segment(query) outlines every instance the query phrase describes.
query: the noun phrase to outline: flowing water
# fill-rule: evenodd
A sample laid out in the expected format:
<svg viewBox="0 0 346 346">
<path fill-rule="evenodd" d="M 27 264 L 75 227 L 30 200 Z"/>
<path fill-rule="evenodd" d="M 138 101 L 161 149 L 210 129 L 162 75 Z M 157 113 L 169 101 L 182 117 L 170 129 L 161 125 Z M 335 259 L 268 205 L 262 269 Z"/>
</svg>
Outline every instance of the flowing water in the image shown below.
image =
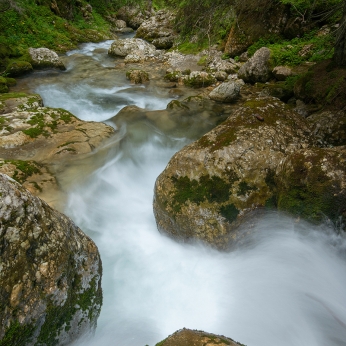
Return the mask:
<svg viewBox="0 0 346 346">
<path fill-rule="evenodd" d="M 226 335 L 249 346 L 346 345 L 346 240 L 327 226 L 315 227 L 284 215 L 272 212 L 262 213 L 256 217 L 253 235 L 246 242 L 230 253 L 221 253 L 201 245 L 178 244 L 157 231 L 152 209 L 153 189 L 155 180 L 175 152 L 213 126 L 209 118 L 196 116 L 198 121 L 189 123 L 178 132 L 165 131 L 146 120 L 129 121 L 117 132 L 112 148 L 101 162 L 96 156 L 66 168 L 60 176 L 60 181 L 68 196 L 62 208 L 98 245 L 103 263 L 103 278 L 104 302 L 95 338 L 76 343 L 82 345 L 152 346 L 175 331 L 183 327 Z M 42 72 L 20 81 L 20 87 L 34 90 L 41 94 L 47 106 L 67 108 L 83 120 L 106 121 L 126 105 L 132 104 L 149 109 L 164 109 L 171 98 L 168 92 L 151 84 L 145 87 L 132 87 L 119 70 L 113 69 L 114 60 L 107 57 L 106 51 L 109 41 L 101 44 L 88 44 L 64 57 L 68 69 L 65 73 Z M 201 126 L 199 133 L 197 124 Z"/>
</svg>

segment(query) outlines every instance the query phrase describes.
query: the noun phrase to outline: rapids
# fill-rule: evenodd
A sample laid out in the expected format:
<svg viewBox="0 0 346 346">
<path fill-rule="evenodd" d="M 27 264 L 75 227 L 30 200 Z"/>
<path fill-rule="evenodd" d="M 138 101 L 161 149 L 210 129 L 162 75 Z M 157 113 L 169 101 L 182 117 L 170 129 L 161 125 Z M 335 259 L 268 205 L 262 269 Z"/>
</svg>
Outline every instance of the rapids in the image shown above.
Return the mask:
<svg viewBox="0 0 346 346">
<path fill-rule="evenodd" d="M 95 338 L 79 341 L 76 345 L 152 346 L 178 329 L 185 327 L 225 335 L 249 346 L 346 345 L 346 240 L 327 225 L 317 227 L 274 212 L 260 213 L 254 221 L 253 235 L 231 253 L 221 253 L 200 244 L 178 244 L 157 231 L 152 209 L 154 181 L 165 167 L 172 155 L 182 147 L 204 133 L 203 121 L 210 122 L 199 118 L 174 136 L 143 120 L 129 121 L 117 131 L 112 147 L 100 160 L 99 152 L 81 162 L 74 162 L 58 173 L 58 178 L 68 197 L 62 201 L 55 201 L 57 206 L 77 223 L 97 244 L 103 263 L 103 281 L 104 301 Z M 112 68 L 120 61 L 109 58 L 106 53 L 110 41 L 99 44 L 85 44 L 78 50 L 70 52 L 63 58 L 68 68 L 66 72 L 38 72 L 19 81 L 18 89 L 35 91 L 41 95 L 46 106 L 66 108 L 83 120 L 107 121 L 126 105 L 134 105 L 151 110 L 164 109 L 172 97 L 166 89 L 159 88 L 155 83 L 140 87 L 130 85 L 123 71 Z M 196 128 L 197 124 L 201 124 L 200 134 Z M 208 123 L 209 128 L 216 125 Z"/>
</svg>

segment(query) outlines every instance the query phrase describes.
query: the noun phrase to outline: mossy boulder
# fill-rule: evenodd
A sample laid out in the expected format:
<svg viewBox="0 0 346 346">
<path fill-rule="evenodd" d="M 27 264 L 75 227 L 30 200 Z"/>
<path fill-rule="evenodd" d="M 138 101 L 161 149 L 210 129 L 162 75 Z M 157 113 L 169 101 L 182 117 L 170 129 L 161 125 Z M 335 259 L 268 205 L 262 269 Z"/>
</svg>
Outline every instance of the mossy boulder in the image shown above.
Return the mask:
<svg viewBox="0 0 346 346">
<path fill-rule="evenodd" d="M 0 93 L 7 93 L 9 91 L 6 78 L 0 76 Z"/>
<path fill-rule="evenodd" d="M 1 229 L 0 233 L 1 267 L 0 278 L 1 282 L 0 293 L 0 345 L 67 345 L 82 335 L 94 332 L 102 303 L 101 275 L 102 271 L 100 257 L 96 245 L 68 218 L 51 207 L 4 174 L 0 174 L 0 213 Z"/>
<path fill-rule="evenodd" d="M 149 81 L 149 75 L 147 72 L 140 69 L 132 69 L 126 72 L 126 78 L 130 80 L 131 83 L 138 84 L 142 84 Z"/>
<path fill-rule="evenodd" d="M 14 77 L 26 74 L 33 71 L 33 67 L 32 66 L 29 62 L 25 61 L 21 61 L 17 60 L 18 61 L 13 61 L 8 64 L 5 72 L 9 75 L 9 76 Z"/>
<path fill-rule="evenodd" d="M 115 39 L 108 51 L 108 54 L 115 57 L 125 57 L 131 54 L 136 54 L 142 56 L 147 56 L 154 55 L 156 50 L 155 46 L 141 39 L 135 38 L 128 38 L 124 39 Z"/>
<path fill-rule="evenodd" d="M 334 148 L 315 148 L 303 149 L 289 155 L 278 168 L 276 175 L 278 209 L 286 211 L 292 214 L 313 222 L 319 222 L 329 220 L 340 230 L 346 231 L 346 147 L 336 147 Z"/>
<path fill-rule="evenodd" d="M 236 342 L 230 338 L 220 335 L 213 334 L 202 331 L 186 329 L 179 330 L 165 339 L 155 345 L 158 346 L 192 346 L 217 346 L 215 345 L 224 346 L 244 346 L 243 344 Z"/>
<path fill-rule="evenodd" d="M 200 240 L 220 249 L 226 249 L 237 236 L 236 230 L 242 219 L 252 209 L 269 205 L 275 205 L 275 188 L 274 177 L 277 166 L 286 156 L 310 144 L 308 123 L 282 102 L 273 98 L 267 97 L 250 99 L 227 118 L 224 122 L 195 142 L 185 147 L 173 156 L 166 168 L 156 180 L 154 196 L 154 212 L 159 231 L 181 241 Z"/>
<path fill-rule="evenodd" d="M 66 68 L 63 63 L 60 59 L 56 52 L 53 51 L 46 48 L 29 48 L 28 51 L 29 56 L 29 60 L 31 64 L 34 68 L 40 69 L 47 68 L 57 68 L 62 70 L 66 70 Z"/>
<path fill-rule="evenodd" d="M 216 78 L 211 74 L 207 72 L 203 71 L 192 71 L 189 75 L 184 78 L 183 81 L 185 85 L 194 88 L 198 88 L 207 87 L 215 83 L 216 83 Z"/>
<path fill-rule="evenodd" d="M 267 47 L 263 47 L 258 50 L 255 53 L 247 62 L 242 65 L 238 72 L 238 77 L 246 82 L 251 83 L 261 82 L 263 83 L 268 81 L 272 76 L 271 53 L 270 49 L 266 48 Z"/>
<path fill-rule="evenodd" d="M 230 82 L 226 82 L 222 83 L 212 91 L 209 95 L 210 98 L 215 101 L 228 103 L 230 102 L 234 102 L 238 99 L 240 95 L 240 91 L 241 87 L 240 86 L 237 82 L 229 81 Z"/>
</svg>

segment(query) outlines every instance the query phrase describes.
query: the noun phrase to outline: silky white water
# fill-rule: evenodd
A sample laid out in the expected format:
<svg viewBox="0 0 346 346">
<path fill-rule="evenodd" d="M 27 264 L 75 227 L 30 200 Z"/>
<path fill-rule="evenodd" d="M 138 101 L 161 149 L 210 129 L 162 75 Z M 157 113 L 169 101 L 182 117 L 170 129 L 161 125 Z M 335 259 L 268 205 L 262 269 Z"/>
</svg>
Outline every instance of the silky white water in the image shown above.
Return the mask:
<svg viewBox="0 0 346 346">
<path fill-rule="evenodd" d="M 262 213 L 256 216 L 253 236 L 230 253 L 221 253 L 201 245 L 180 244 L 160 234 L 157 230 L 152 209 L 154 182 L 175 152 L 192 140 L 186 127 L 181 135 L 172 137 L 144 121 L 127 123 L 118 133 L 104 165 L 92 169 L 89 175 L 81 168 L 68 189 L 68 200 L 63 210 L 97 243 L 103 263 L 103 284 L 104 301 L 95 338 L 76 343 L 82 345 L 152 346 L 175 331 L 184 327 L 225 335 L 249 346 L 346 345 L 346 240 L 326 226 L 315 227 L 284 215 L 271 212 Z M 134 89 L 123 80 L 110 82 L 98 79 L 91 75 L 85 80 L 71 82 L 67 77 L 72 73 L 76 59 L 70 54 L 69 69 L 62 78 L 54 76 L 53 81 L 48 78 L 35 90 L 43 96 L 46 105 L 70 109 L 84 120 L 105 121 L 126 104 L 136 104 L 152 109 L 163 109 L 169 98 L 144 88 Z M 87 55 L 95 62 L 90 52 L 100 47 L 84 46 Z M 110 102 L 100 102 L 101 97 Z M 122 90 L 128 90 L 118 98 Z M 84 53 L 78 50 L 77 57 Z"/>
</svg>

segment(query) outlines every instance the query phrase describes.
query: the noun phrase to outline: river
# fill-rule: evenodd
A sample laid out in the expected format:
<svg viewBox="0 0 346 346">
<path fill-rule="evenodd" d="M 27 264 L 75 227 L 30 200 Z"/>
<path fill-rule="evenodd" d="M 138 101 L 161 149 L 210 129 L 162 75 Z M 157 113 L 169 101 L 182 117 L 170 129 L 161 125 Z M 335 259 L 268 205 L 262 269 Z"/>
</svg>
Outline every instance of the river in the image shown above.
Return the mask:
<svg viewBox="0 0 346 346">
<path fill-rule="evenodd" d="M 146 120 L 130 120 L 118 129 L 112 147 L 100 160 L 96 155 L 69 165 L 58 175 L 61 186 L 66 193 L 64 200 L 54 201 L 59 208 L 74 220 L 96 243 L 100 251 L 103 264 L 103 282 L 104 302 L 95 337 L 90 340 L 82 340 L 75 345 L 152 346 L 175 331 L 184 327 L 225 335 L 249 346 L 346 345 L 346 241 L 326 225 L 313 226 L 273 212 L 264 213 L 258 219 L 251 239 L 230 253 L 222 253 L 201 245 L 180 244 L 160 234 L 157 230 L 152 208 L 154 182 L 175 152 L 213 126 L 210 121 L 197 119 L 202 129 L 196 131 L 196 121 L 176 132 L 165 131 Z M 30 90 L 41 94 L 46 106 L 66 108 L 83 120 L 104 121 L 114 126 L 109 120 L 125 105 L 135 105 L 150 110 L 165 109 L 172 96 L 167 89 L 158 87 L 154 81 L 145 86 L 133 86 L 127 81 L 123 70 L 114 68 L 114 64 L 121 64 L 121 60 L 115 60 L 107 56 L 108 41 L 98 44 L 86 44 L 64 56 L 67 72 L 43 71 L 19 80 L 18 90 Z"/>
</svg>

